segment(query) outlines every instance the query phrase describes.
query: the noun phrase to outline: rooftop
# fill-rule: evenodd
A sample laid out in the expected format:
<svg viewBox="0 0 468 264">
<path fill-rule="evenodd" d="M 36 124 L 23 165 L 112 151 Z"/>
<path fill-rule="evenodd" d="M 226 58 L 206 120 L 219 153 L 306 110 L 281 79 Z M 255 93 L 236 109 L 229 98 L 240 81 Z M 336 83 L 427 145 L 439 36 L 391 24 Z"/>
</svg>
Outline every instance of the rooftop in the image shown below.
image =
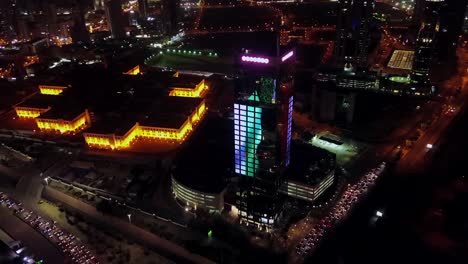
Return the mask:
<svg viewBox="0 0 468 264">
<path fill-rule="evenodd" d="M 153 98 L 152 103 L 148 100 L 142 101 L 133 101 L 119 109 L 107 113 L 100 116 L 98 120 L 85 132 L 90 133 L 109 134 L 113 133 L 120 136 L 123 135 L 138 122 L 143 126 L 150 126 L 168 128 L 180 128 L 187 119 L 193 112 L 194 109 L 201 103 L 203 99 L 197 98 L 189 98 L 164 96 L 159 98 Z"/>
<path fill-rule="evenodd" d="M 309 144 L 301 143 L 293 141 L 291 144 L 291 162 L 286 172 L 287 179 L 311 185 L 315 185 L 328 174 L 329 171 L 335 169 L 336 158 L 335 154 L 332 153 L 320 148 L 315 147 Z"/>
<path fill-rule="evenodd" d="M 186 116 L 190 115 L 193 111 L 204 99 L 198 98 L 183 97 L 169 96 L 165 96 L 157 99 L 152 103 L 148 112 L 148 115 L 153 115 L 153 116 L 165 114 L 181 114 Z"/>
<path fill-rule="evenodd" d="M 85 111 L 84 107 L 61 104 L 57 104 L 50 110 L 40 115 L 39 118 L 48 119 L 61 119 L 65 120 L 70 121 L 77 117 L 77 116 L 81 114 Z"/>
<path fill-rule="evenodd" d="M 188 88 L 195 88 L 204 78 L 203 76 L 193 75 L 183 74 L 179 73 L 177 77 L 172 77 L 169 82 L 169 87 Z"/>
<path fill-rule="evenodd" d="M 187 116 L 182 114 L 176 114 L 172 115 L 164 114 L 157 114 L 159 115 L 147 116 L 144 118 L 139 120 L 139 124 L 143 126 L 159 127 L 177 129 L 181 127 L 187 119 Z"/>
<path fill-rule="evenodd" d="M 58 96 L 50 95 L 45 95 L 37 93 L 17 105 L 19 107 L 41 108 L 46 108 L 51 107 L 57 103 L 59 97 Z"/>
<path fill-rule="evenodd" d="M 199 191 L 211 193 L 217 193 L 223 190 L 226 185 L 224 179 L 230 176 L 233 169 L 233 150 L 232 139 L 233 137 L 232 120 L 216 117 L 208 117 L 201 125 L 190 140 L 190 142 L 179 154 L 177 158 L 177 166 L 174 172 L 174 177 L 182 184 L 188 187 Z"/>
<path fill-rule="evenodd" d="M 114 134 L 117 136 L 122 136 L 126 133 L 135 125 L 136 121 L 133 119 L 127 119 L 127 120 L 116 117 L 109 117 L 92 124 L 85 132 L 86 133 L 109 134 Z"/>
<path fill-rule="evenodd" d="M 411 70 L 412 68 L 413 61 L 414 55 L 414 51 L 406 50 L 395 50 L 392 55 L 387 65 L 390 68 L 394 68 L 404 70 Z"/>
</svg>

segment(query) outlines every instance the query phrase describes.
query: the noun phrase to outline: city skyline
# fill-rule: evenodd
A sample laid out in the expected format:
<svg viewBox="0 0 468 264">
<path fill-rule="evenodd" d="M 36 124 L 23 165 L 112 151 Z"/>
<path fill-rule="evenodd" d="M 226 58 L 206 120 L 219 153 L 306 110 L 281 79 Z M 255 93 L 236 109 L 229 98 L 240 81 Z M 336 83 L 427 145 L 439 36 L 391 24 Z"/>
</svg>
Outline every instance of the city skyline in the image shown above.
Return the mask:
<svg viewBox="0 0 468 264">
<path fill-rule="evenodd" d="M 468 0 L 211 1 L 177 0 L 9 0 L 0 2 L 0 248 L 0 263 L 139 263 L 282 263 L 466 263 L 466 206 L 467 202 L 466 155 L 468 57 L 467 12 Z"/>
</svg>

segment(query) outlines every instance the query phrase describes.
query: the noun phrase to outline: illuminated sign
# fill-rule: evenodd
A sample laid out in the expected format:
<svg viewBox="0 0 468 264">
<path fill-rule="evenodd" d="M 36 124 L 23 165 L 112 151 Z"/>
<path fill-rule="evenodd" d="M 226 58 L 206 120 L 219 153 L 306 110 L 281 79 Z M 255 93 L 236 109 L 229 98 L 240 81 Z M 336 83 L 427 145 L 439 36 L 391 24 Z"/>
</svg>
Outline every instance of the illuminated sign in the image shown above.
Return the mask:
<svg viewBox="0 0 468 264">
<path fill-rule="evenodd" d="M 281 61 L 284 62 L 290 58 L 294 55 L 294 51 L 290 51 L 281 58 Z"/>
<path fill-rule="evenodd" d="M 271 61 L 267 58 L 263 57 L 245 56 L 245 55 L 241 57 L 241 60 L 244 62 L 249 62 L 261 64 L 267 64 Z"/>
</svg>

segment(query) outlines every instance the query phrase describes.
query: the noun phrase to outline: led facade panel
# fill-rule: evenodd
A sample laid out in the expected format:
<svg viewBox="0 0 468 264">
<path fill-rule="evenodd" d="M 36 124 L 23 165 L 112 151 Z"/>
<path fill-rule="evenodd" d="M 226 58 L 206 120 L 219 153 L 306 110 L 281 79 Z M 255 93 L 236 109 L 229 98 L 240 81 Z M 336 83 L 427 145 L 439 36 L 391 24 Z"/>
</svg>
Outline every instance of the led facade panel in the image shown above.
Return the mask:
<svg viewBox="0 0 468 264">
<path fill-rule="evenodd" d="M 249 62 L 261 64 L 267 64 L 271 61 L 267 58 L 262 57 L 246 56 L 242 56 L 241 59 L 244 62 Z"/>
<path fill-rule="evenodd" d="M 250 106 L 241 104 L 234 104 L 234 122 L 235 130 L 234 128 L 235 136 L 235 172 L 242 175 L 253 177 L 258 169 L 257 148 L 261 141 L 262 135 L 262 127 L 261 123 L 262 111 L 261 107 Z"/>
<path fill-rule="evenodd" d="M 294 55 L 294 51 L 290 51 L 281 58 L 281 61 L 284 62 L 290 58 Z"/>
</svg>

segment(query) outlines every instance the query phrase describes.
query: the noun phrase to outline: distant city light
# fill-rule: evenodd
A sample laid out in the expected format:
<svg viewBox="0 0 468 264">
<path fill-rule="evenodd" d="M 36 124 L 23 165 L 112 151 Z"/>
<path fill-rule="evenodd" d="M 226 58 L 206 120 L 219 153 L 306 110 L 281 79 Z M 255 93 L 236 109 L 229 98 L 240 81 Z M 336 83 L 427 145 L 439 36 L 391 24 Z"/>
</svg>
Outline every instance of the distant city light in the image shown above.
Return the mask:
<svg viewBox="0 0 468 264">
<path fill-rule="evenodd" d="M 379 211 L 376 211 L 376 216 L 379 217 L 383 217 L 383 212 Z"/>
<path fill-rule="evenodd" d="M 241 59 L 244 62 L 250 62 L 262 64 L 267 64 L 271 61 L 267 58 L 261 57 L 246 56 L 242 56 Z"/>
<path fill-rule="evenodd" d="M 427 144 L 426 147 L 428 149 L 432 149 L 433 148 L 433 144 Z"/>
<path fill-rule="evenodd" d="M 287 60 L 293 56 L 294 55 L 294 51 L 291 51 L 289 52 L 282 57 L 281 60 L 283 62 Z"/>
</svg>

